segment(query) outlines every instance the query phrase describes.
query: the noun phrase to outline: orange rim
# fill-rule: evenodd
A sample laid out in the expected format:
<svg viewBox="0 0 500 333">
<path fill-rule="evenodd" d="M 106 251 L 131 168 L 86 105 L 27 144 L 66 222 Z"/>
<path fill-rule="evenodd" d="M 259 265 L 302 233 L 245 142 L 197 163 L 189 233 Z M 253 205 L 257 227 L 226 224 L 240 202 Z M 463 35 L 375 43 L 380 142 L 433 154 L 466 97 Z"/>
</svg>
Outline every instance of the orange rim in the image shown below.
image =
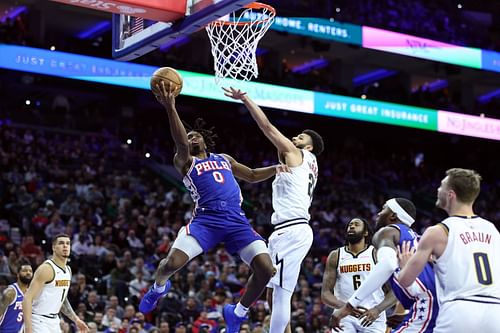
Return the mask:
<svg viewBox="0 0 500 333">
<path fill-rule="evenodd" d="M 256 21 L 238 22 L 233 22 L 216 20 L 210 23 L 209 25 L 215 25 L 220 26 L 224 25 L 241 26 L 248 25 L 261 24 L 268 21 L 273 17 L 274 17 L 276 13 L 275 9 L 271 6 L 263 3 L 258 2 L 254 2 L 244 6 L 244 8 L 255 9 L 264 9 L 268 10 L 271 14 L 269 18 L 261 20 Z"/>
</svg>

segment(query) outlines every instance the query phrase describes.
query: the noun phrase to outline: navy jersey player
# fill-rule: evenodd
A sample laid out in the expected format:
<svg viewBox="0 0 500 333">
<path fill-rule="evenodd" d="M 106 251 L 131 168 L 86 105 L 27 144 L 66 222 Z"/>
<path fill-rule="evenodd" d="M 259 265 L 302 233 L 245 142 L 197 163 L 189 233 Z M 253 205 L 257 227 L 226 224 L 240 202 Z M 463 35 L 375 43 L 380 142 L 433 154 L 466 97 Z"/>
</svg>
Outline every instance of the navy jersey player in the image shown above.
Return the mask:
<svg viewBox="0 0 500 333">
<path fill-rule="evenodd" d="M 183 181 L 195 202 L 195 208 L 191 222 L 180 230 L 167 257 L 161 261 L 157 270 L 155 283 L 141 301 L 139 308 L 141 312 L 148 313 L 155 308 L 160 297 L 167 293 L 171 285 L 169 277 L 198 255 L 223 242 L 230 253 L 239 255 L 252 269 L 253 273 L 249 279 L 246 290 L 238 304 L 224 306 L 224 312 L 228 333 L 239 333 L 239 328 L 251 304 L 261 295 L 274 271 L 273 265 L 264 240 L 252 229 L 241 208 L 242 195 L 235 177 L 250 182 L 257 182 L 273 177 L 280 168 L 286 169 L 285 166 L 273 166 L 264 168 L 252 169 L 239 163 L 229 155 L 211 153 L 210 149 L 213 143 L 213 133 L 209 130 L 197 128 L 187 133 L 175 108 L 175 98 L 170 88 L 162 84 L 158 88 L 162 95 L 155 96 L 165 108 L 169 119 L 170 131 L 175 142 L 176 152 L 173 163 L 175 167 L 184 177 Z"/>
<path fill-rule="evenodd" d="M 17 278 L 16 282 L 8 286 L 3 292 L 2 298 L 0 301 L 0 332 L 5 333 L 17 333 L 21 331 L 23 324 L 23 319 L 22 304 L 24 297 L 24 295 L 33 277 L 33 271 L 31 265 L 28 263 L 21 263 L 18 267 Z"/>
<path fill-rule="evenodd" d="M 333 328 L 338 329 L 340 319 L 354 312 L 355 308 L 367 297 L 389 280 L 394 293 L 398 300 L 409 312 L 400 325 L 391 332 L 415 332 L 432 333 L 438 313 L 438 304 L 437 300 L 434 274 L 431 264 L 427 263 L 414 283 L 406 287 L 401 286 L 397 278 L 400 270 L 397 257 L 397 247 L 408 241 L 412 247 L 416 247 L 419 237 L 410 227 L 414 223 L 416 215 L 416 208 L 412 202 L 403 198 L 394 198 L 387 201 L 377 216 L 377 231 L 373 238 L 373 244 L 377 249 L 378 264 L 344 306 L 332 315 L 331 322 Z"/>
</svg>

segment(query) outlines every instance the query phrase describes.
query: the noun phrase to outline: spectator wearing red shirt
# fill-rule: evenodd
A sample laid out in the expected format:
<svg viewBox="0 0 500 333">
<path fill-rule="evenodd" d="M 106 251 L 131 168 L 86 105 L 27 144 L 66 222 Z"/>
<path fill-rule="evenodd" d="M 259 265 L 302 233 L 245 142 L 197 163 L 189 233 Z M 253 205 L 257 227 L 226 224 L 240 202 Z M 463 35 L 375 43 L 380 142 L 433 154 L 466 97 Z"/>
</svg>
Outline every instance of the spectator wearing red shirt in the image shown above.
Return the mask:
<svg viewBox="0 0 500 333">
<path fill-rule="evenodd" d="M 193 324 L 192 331 L 192 333 L 214 333 L 217 331 L 218 325 L 216 321 L 207 318 L 207 312 L 203 311 L 198 318 Z"/>
<path fill-rule="evenodd" d="M 42 248 L 41 250 L 40 246 L 36 245 L 34 241 L 34 237 L 31 235 L 27 235 L 24 239 L 21 245 L 21 251 L 22 255 L 31 259 L 35 259 L 38 257 L 42 257 L 43 255 Z"/>
</svg>

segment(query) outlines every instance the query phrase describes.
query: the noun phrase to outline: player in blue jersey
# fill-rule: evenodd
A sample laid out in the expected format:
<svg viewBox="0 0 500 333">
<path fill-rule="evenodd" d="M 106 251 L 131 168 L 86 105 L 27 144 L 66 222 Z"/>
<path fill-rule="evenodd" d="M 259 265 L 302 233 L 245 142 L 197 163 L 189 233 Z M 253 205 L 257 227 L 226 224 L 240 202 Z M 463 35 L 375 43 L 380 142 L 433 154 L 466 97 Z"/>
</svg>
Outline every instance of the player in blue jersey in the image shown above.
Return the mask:
<svg viewBox="0 0 500 333">
<path fill-rule="evenodd" d="M 16 333 L 20 332 L 23 325 L 23 321 L 22 302 L 24 298 L 24 295 L 33 277 L 33 271 L 31 265 L 23 262 L 18 265 L 17 280 L 16 282 L 8 286 L 3 292 L 2 298 L 0 301 L 0 333 Z"/>
<path fill-rule="evenodd" d="M 372 243 L 377 249 L 378 262 L 374 269 L 342 308 L 332 314 L 331 325 L 336 331 L 340 328 L 340 319 L 354 313 L 354 309 L 367 297 L 389 280 L 394 293 L 403 307 L 409 311 L 401 324 L 391 331 L 396 333 L 405 332 L 411 332 L 432 333 L 438 313 L 438 304 L 437 300 L 434 274 L 431 264 L 427 263 L 425 267 L 414 283 L 406 288 L 402 287 L 397 279 L 400 269 L 398 265 L 397 248 L 405 242 L 410 242 L 412 247 L 416 247 L 419 237 L 410 227 L 414 223 L 416 215 L 416 208 L 412 202 L 403 198 L 394 198 L 387 201 L 377 216 L 377 231 L 373 238 Z"/>
<path fill-rule="evenodd" d="M 235 177 L 250 182 L 257 182 L 270 178 L 281 170 L 287 170 L 285 166 L 275 166 L 253 169 L 239 163 L 229 155 L 210 153 L 213 143 L 213 134 L 211 130 L 196 128 L 187 133 L 175 108 L 175 97 L 171 89 L 163 83 L 157 88 L 162 93 L 156 97 L 165 108 L 169 119 L 170 131 L 175 143 L 176 151 L 173 162 L 175 167 L 184 178 L 184 184 L 188 188 L 195 203 L 195 208 L 191 222 L 180 230 L 167 257 L 161 261 L 157 270 L 155 283 L 141 301 L 139 308 L 141 312 L 147 313 L 153 310 L 161 297 L 167 293 L 171 286 L 169 277 L 188 263 L 191 259 L 223 242 L 230 253 L 239 255 L 252 269 L 253 273 L 249 278 L 246 291 L 237 305 L 225 305 L 223 312 L 227 327 L 227 333 L 237 333 L 250 305 L 260 296 L 274 272 L 273 265 L 264 240 L 252 229 L 241 208 L 242 195 Z"/>
</svg>

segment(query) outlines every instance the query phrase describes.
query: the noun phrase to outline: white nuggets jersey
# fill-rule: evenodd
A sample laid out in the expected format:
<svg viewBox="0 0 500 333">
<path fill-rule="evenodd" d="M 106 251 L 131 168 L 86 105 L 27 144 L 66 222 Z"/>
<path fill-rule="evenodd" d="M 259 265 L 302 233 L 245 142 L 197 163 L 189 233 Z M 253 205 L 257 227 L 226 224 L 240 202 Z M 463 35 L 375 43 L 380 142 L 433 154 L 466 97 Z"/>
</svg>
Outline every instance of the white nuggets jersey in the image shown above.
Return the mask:
<svg viewBox="0 0 500 333">
<path fill-rule="evenodd" d="M 441 223 L 448 229 L 448 240 L 446 248 L 443 253 L 435 262 L 434 268 L 436 277 L 436 288 L 440 304 L 454 300 L 469 300 L 487 303 L 500 303 L 500 234 L 492 223 L 478 216 L 470 218 L 453 216 L 446 219 Z"/>
<path fill-rule="evenodd" d="M 339 300 L 346 302 L 359 287 L 373 269 L 376 263 L 374 254 L 375 248 L 371 245 L 364 250 L 356 255 L 347 250 L 347 247 L 343 247 L 339 249 L 339 253 L 337 269 L 337 280 L 334 289 L 334 293 Z M 367 310 L 381 303 L 384 298 L 384 293 L 381 287 L 359 305 Z"/>
<path fill-rule="evenodd" d="M 59 313 L 62 305 L 66 298 L 71 282 L 71 268 L 67 265 L 63 268 L 58 266 L 51 260 L 47 260 L 42 264 L 47 264 L 51 266 L 55 273 L 54 278 L 52 281 L 44 285 L 40 294 L 33 302 L 32 309 L 32 313 L 40 315 L 51 315 Z"/>
<path fill-rule="evenodd" d="M 302 149 L 303 161 L 301 165 L 291 168 L 291 173 L 284 172 L 276 175 L 275 179 L 272 184 L 273 192 L 272 200 L 274 213 L 272 214 L 271 221 L 272 225 L 280 224 L 297 220 L 304 220 L 308 221 L 310 217 L 309 210 L 312 200 L 312 196 L 318 177 L 318 168 L 315 155 L 308 150 Z"/>
</svg>

